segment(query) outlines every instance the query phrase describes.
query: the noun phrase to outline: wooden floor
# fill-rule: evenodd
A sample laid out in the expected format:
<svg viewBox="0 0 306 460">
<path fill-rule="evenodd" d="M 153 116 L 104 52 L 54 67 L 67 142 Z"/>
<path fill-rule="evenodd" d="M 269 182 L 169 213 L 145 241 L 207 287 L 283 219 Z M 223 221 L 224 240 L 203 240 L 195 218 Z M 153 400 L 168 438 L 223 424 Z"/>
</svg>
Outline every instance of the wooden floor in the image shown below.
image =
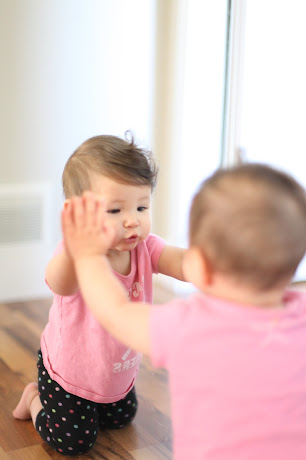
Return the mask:
<svg viewBox="0 0 306 460">
<path fill-rule="evenodd" d="M 0 460 L 53 460 L 73 458 L 85 460 L 89 459 L 124 460 L 168 460 L 172 458 L 171 450 L 172 442 L 168 385 L 166 372 L 162 370 L 156 370 L 151 367 L 148 359 L 144 357 L 141 365 L 136 387 L 139 403 L 139 409 L 136 417 L 131 425 L 121 430 L 100 433 L 94 448 L 89 453 L 82 456 L 70 457 L 62 456 L 54 451 L 45 444 L 35 430 L 31 421 L 17 421 L 12 416 L 12 411 L 18 402 L 24 387 L 28 382 L 37 380 L 36 367 L 36 359 L 40 336 L 47 321 L 51 299 L 45 299 L 27 302 L 0 304 Z"/>
</svg>

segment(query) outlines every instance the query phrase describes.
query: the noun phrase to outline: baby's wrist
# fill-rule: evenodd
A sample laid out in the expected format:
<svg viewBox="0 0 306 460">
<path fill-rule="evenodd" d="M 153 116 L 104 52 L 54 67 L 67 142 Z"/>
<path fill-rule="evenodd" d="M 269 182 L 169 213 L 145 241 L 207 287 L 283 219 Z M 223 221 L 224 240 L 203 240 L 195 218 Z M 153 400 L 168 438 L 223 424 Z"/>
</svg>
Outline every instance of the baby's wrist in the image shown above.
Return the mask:
<svg viewBox="0 0 306 460">
<path fill-rule="evenodd" d="M 79 273 L 83 271 L 89 271 L 94 269 L 94 267 L 100 266 L 105 266 L 109 267 L 109 263 L 107 258 L 106 255 L 96 254 L 83 254 L 76 256 L 74 259 L 75 268 L 78 274 Z"/>
</svg>

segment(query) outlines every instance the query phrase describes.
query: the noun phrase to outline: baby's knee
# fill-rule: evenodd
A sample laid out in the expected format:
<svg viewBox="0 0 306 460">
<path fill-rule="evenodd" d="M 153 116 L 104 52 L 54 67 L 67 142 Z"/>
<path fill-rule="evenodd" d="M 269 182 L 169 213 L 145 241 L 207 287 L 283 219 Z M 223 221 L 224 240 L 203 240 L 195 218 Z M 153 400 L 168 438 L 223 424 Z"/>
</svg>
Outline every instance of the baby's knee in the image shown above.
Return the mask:
<svg viewBox="0 0 306 460">
<path fill-rule="evenodd" d="M 70 442 L 65 441 L 65 443 L 63 442 L 64 440 L 60 438 L 55 439 L 55 438 L 52 439 L 53 443 L 50 443 L 51 447 L 55 450 L 60 454 L 66 456 L 73 456 L 85 454 L 87 452 L 92 448 L 95 443 L 97 438 L 97 433 L 95 436 L 88 439 L 82 439 L 74 440 Z"/>
<path fill-rule="evenodd" d="M 63 455 L 73 456 L 83 454 L 89 451 L 93 446 L 96 441 L 98 433 L 97 427 L 88 430 L 86 426 L 81 430 L 75 425 L 65 429 L 66 430 L 61 430 L 58 423 L 52 424 L 52 429 L 47 423 L 44 427 L 38 423 L 37 429 L 43 440 L 54 450 Z"/>
</svg>

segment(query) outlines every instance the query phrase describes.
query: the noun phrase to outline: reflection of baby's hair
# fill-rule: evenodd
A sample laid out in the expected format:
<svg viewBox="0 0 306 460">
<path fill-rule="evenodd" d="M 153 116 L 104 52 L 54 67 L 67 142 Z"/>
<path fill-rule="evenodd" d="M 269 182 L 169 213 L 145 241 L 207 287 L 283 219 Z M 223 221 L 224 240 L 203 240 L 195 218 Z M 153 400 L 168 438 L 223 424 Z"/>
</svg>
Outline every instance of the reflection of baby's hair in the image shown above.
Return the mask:
<svg viewBox="0 0 306 460">
<path fill-rule="evenodd" d="M 79 146 L 76 150 L 70 157 L 65 166 L 62 179 L 65 198 L 69 198 L 74 195 L 82 195 L 83 191 L 91 189 L 90 174 L 101 174 L 121 183 L 136 185 L 143 185 L 148 186 L 153 190 L 156 184 L 158 169 L 152 157 L 151 152 L 139 147 L 135 144 L 133 136 L 128 132 L 126 134 L 126 140 L 110 135 L 103 135 L 92 137 Z"/>
<path fill-rule="evenodd" d="M 203 183 L 193 200 L 190 216 L 190 244 L 201 248 L 207 259 L 216 270 L 236 277 L 262 289 L 269 288 L 293 275 L 306 250 L 306 201 L 305 190 L 290 176 L 265 165 L 255 164 L 246 164 L 226 170 L 219 170 Z"/>
</svg>

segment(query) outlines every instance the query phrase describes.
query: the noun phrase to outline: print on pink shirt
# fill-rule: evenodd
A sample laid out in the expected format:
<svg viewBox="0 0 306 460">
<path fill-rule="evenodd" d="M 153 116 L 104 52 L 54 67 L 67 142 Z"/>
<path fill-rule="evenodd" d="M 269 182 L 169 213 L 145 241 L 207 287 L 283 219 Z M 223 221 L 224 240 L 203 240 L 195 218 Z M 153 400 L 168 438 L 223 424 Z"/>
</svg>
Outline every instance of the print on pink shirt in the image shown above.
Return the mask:
<svg viewBox="0 0 306 460">
<path fill-rule="evenodd" d="M 139 297 L 141 292 L 143 292 L 144 278 L 144 276 L 142 276 L 141 282 L 139 281 L 134 282 L 128 292 L 128 295 L 130 300 L 134 297 Z"/>
<path fill-rule="evenodd" d="M 123 362 L 114 363 L 113 366 L 113 373 L 117 373 L 126 371 L 139 364 L 141 359 L 141 354 L 138 353 L 137 355 L 130 359 L 127 359 L 132 349 L 128 349 L 121 358 Z"/>
</svg>

